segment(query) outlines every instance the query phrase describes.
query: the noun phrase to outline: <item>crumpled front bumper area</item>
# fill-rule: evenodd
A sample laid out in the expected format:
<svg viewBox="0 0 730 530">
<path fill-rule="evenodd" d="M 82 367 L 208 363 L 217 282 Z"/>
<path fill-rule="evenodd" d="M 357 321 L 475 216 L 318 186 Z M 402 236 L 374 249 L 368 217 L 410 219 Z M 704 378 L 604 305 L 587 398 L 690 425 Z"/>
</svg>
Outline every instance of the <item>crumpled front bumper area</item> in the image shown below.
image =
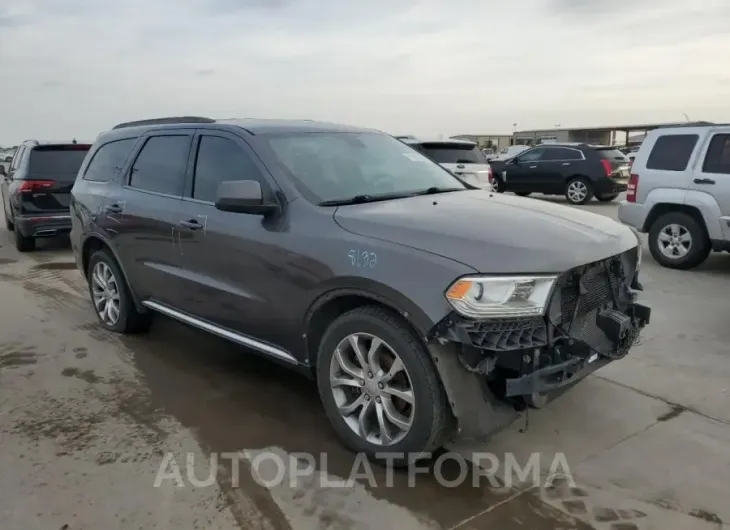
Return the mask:
<svg viewBox="0 0 730 530">
<path fill-rule="evenodd" d="M 550 299 L 545 317 L 533 318 L 495 319 L 480 321 L 450 315 L 434 328 L 433 338 L 443 347 L 452 346 L 452 355 L 458 359 L 461 369 L 471 377 L 480 380 L 485 397 L 481 400 L 496 408 L 494 399 L 526 405 L 534 402 L 535 396 L 545 395 L 579 381 L 597 369 L 628 354 L 642 330 L 650 321 L 651 309 L 635 300 L 641 287 L 638 281 L 637 248 L 618 255 L 572 269 L 559 276 Z M 452 407 L 461 407 L 462 417 L 468 407 L 479 407 L 480 403 L 458 404 L 452 398 Z M 489 422 L 483 418 L 479 421 L 483 425 Z M 480 431 L 471 427 L 468 431 Z"/>
</svg>

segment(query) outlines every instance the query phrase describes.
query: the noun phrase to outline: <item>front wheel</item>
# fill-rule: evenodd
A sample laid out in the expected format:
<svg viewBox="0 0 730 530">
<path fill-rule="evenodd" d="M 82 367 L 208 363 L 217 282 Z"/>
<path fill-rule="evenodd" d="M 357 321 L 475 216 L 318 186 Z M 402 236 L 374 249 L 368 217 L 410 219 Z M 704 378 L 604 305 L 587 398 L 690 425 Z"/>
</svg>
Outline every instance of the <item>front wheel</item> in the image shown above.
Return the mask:
<svg viewBox="0 0 730 530">
<path fill-rule="evenodd" d="M 401 466 L 440 447 L 452 432 L 453 420 L 445 393 L 430 355 L 418 338 L 396 314 L 375 306 L 367 306 L 352 310 L 336 319 L 329 327 L 320 343 L 317 362 L 317 384 L 325 411 L 336 433 L 346 446 L 354 452 L 363 453 L 376 462 L 386 459 L 396 465 Z"/>
<path fill-rule="evenodd" d="M 711 249 L 709 239 L 703 226 L 694 217 L 682 212 L 670 212 L 659 217 L 652 225 L 649 232 L 649 246 L 651 254 L 658 263 L 665 267 L 675 269 L 691 269 L 702 263 L 708 256 Z"/>
<path fill-rule="evenodd" d="M 565 197 L 571 204 L 578 205 L 585 204 L 590 201 L 593 196 L 593 191 L 591 183 L 586 179 L 582 177 L 579 177 L 569 180 L 566 186 Z"/>
</svg>

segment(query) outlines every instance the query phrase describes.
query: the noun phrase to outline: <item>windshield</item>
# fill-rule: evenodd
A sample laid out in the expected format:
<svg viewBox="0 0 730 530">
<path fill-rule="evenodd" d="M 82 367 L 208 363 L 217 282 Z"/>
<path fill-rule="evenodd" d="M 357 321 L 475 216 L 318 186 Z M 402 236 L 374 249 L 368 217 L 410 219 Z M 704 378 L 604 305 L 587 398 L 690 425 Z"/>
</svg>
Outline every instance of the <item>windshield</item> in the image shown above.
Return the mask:
<svg viewBox="0 0 730 530">
<path fill-rule="evenodd" d="M 421 150 L 437 162 L 441 164 L 462 164 L 469 163 L 484 164 L 486 161 L 483 154 L 476 145 L 471 144 L 445 143 L 420 143 Z"/>
<path fill-rule="evenodd" d="M 457 178 L 424 156 L 402 142 L 388 135 L 376 133 L 302 133 L 287 135 L 275 135 L 268 138 L 268 142 L 278 161 L 294 180 L 298 187 L 315 202 L 333 201 L 357 196 L 400 195 L 422 192 L 431 188 L 462 190 L 466 188 Z"/>
</svg>

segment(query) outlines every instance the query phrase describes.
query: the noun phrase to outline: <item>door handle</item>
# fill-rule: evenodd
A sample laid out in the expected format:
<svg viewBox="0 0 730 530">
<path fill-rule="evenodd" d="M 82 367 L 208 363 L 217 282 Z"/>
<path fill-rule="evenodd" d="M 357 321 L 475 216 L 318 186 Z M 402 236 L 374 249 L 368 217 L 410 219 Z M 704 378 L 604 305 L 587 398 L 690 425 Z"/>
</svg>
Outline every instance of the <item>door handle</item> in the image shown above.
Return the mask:
<svg viewBox="0 0 730 530">
<path fill-rule="evenodd" d="M 194 219 L 190 219 L 188 220 L 183 220 L 179 222 L 180 226 L 186 227 L 187 228 L 191 230 L 195 230 L 202 229 L 204 225 L 199 222 L 198 220 Z"/>
<path fill-rule="evenodd" d="M 537 166 L 535 165 L 531 166 L 528 167 L 531 169 L 537 168 Z"/>
<path fill-rule="evenodd" d="M 570 164 L 569 162 L 565 162 L 561 164 L 564 166 L 569 166 Z"/>
<path fill-rule="evenodd" d="M 108 205 L 105 207 L 105 211 L 109 213 L 122 213 L 123 211 L 123 206 L 119 204 L 111 204 L 113 205 Z"/>
<path fill-rule="evenodd" d="M 715 181 L 713 180 L 708 178 L 704 178 L 700 179 L 699 178 L 692 181 L 696 184 L 701 184 L 714 185 Z"/>
</svg>

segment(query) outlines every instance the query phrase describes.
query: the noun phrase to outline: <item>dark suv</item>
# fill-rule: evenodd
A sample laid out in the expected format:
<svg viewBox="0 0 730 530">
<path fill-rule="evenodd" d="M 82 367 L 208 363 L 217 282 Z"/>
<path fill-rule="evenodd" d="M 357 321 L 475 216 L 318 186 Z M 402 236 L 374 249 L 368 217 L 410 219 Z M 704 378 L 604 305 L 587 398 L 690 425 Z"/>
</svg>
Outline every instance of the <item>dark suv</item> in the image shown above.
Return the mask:
<svg viewBox="0 0 730 530">
<path fill-rule="evenodd" d="M 507 161 L 491 161 L 493 186 L 499 192 L 510 191 L 522 196 L 538 193 L 552 195 L 564 195 L 571 204 L 585 204 L 595 196 L 599 201 L 613 201 L 621 192 L 626 191 L 630 171 L 628 158 L 617 148 L 584 144 L 558 144 L 554 143 L 536 146 Z"/>
<path fill-rule="evenodd" d="M 0 169 L 2 180 L 2 194 L 6 227 L 15 231 L 15 240 L 17 249 L 22 252 L 35 250 L 36 238 L 57 236 L 68 234 L 71 228 L 69 209 L 70 191 L 90 146 L 72 141 L 63 143 L 28 140 L 18 147 L 8 170 Z"/>
<path fill-rule="evenodd" d="M 558 390 L 628 353 L 651 311 L 635 301 L 641 253 L 636 233 L 608 218 L 551 204 L 471 188 L 425 156 L 390 135 L 370 130 L 313 122 L 177 118 L 122 124 L 99 136 L 82 167 L 72 192 L 72 246 L 102 326 L 121 333 L 145 330 L 156 312 L 240 344 L 315 378 L 325 410 L 336 432 L 350 449 L 404 463 L 407 454 L 431 451 L 457 432 L 463 437 L 482 438 L 512 422 L 525 405 L 541 406 Z"/>
</svg>

